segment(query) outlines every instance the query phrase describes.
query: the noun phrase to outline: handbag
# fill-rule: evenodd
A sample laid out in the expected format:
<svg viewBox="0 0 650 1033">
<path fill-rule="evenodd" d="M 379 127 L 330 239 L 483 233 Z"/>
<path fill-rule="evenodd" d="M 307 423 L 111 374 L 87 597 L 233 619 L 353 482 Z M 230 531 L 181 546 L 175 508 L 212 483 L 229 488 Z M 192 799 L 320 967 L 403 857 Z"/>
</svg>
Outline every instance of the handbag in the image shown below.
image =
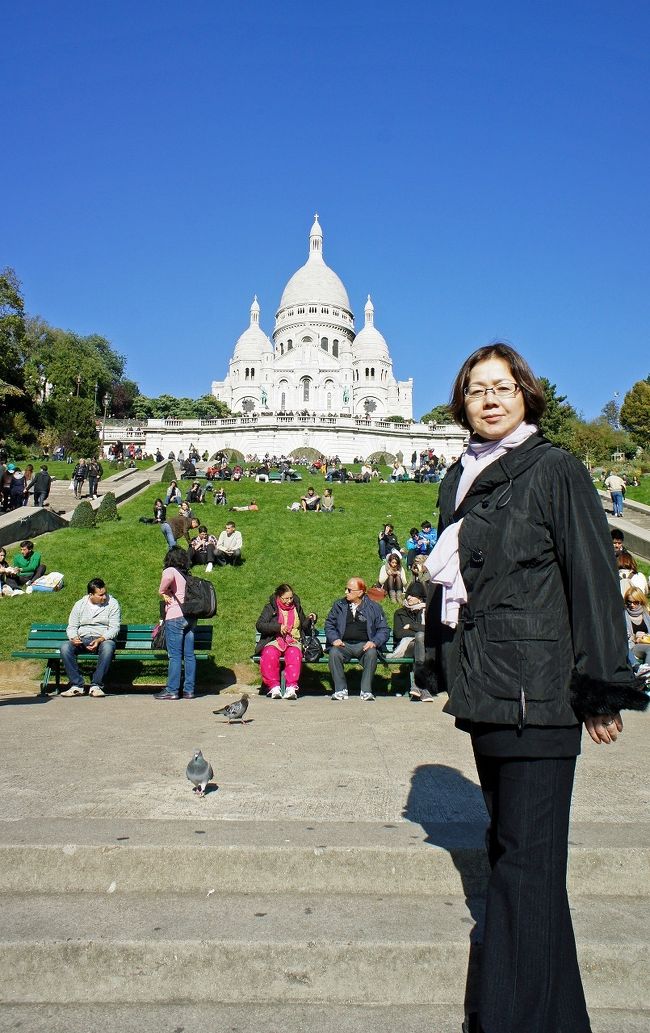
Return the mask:
<svg viewBox="0 0 650 1033">
<path fill-rule="evenodd" d="M 152 641 L 152 649 L 157 650 L 166 650 L 166 636 L 165 621 L 163 620 L 158 623 L 153 629 L 151 637 Z"/>
<path fill-rule="evenodd" d="M 312 663 L 318 662 L 324 656 L 324 651 L 321 643 L 315 630 L 314 623 L 310 621 L 309 627 L 305 633 L 303 643 L 303 658 L 305 662 Z"/>
</svg>

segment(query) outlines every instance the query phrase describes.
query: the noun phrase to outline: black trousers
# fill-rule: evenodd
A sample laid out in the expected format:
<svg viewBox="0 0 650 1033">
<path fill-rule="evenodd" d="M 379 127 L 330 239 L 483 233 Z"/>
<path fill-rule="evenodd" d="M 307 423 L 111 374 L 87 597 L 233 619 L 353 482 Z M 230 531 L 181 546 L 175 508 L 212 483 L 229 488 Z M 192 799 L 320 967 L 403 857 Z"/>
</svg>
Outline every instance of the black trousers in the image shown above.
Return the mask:
<svg viewBox="0 0 650 1033">
<path fill-rule="evenodd" d="M 487 896 L 486 917 L 479 986 L 479 1018 L 481 1033 L 591 1033 L 579 968 L 566 888 L 569 816 L 576 757 L 541 759 L 489 757 L 475 754 L 478 773 L 491 822 L 487 841 L 491 870 Z"/>
</svg>

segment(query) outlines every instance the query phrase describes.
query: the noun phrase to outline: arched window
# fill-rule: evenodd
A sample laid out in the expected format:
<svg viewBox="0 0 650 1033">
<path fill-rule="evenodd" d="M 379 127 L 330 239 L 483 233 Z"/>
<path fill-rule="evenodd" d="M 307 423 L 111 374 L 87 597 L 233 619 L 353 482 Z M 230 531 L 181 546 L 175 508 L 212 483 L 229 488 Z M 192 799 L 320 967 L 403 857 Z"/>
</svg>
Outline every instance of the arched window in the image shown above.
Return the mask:
<svg viewBox="0 0 650 1033">
<path fill-rule="evenodd" d="M 321 340 L 320 345 L 321 349 L 327 352 L 328 350 L 329 345 L 328 338 L 324 337 Z"/>
<path fill-rule="evenodd" d="M 310 393 L 311 381 L 309 377 L 305 377 L 301 380 L 302 392 L 302 398 L 303 402 L 310 402 Z"/>
<path fill-rule="evenodd" d="M 338 357 L 339 353 L 339 341 L 335 339 L 333 342 L 332 347 L 332 354 L 334 357 Z"/>
<path fill-rule="evenodd" d="M 255 374 L 255 372 L 254 368 L 251 368 L 251 379 L 253 379 Z M 374 376 L 374 373 L 373 374 Z"/>
<path fill-rule="evenodd" d="M 367 380 L 369 377 L 369 369 L 367 366 L 365 369 L 365 376 Z"/>
<path fill-rule="evenodd" d="M 375 370 L 373 366 L 370 371 L 370 375 L 371 379 L 374 379 L 375 377 Z"/>
<path fill-rule="evenodd" d="M 292 341 L 290 338 L 287 342 L 287 349 L 288 351 L 292 350 L 293 346 Z"/>
<path fill-rule="evenodd" d="M 284 346 L 283 342 L 280 342 L 280 354 L 283 355 L 284 353 Z"/>
<path fill-rule="evenodd" d="M 328 413 L 332 411 L 332 399 L 333 395 L 334 383 L 331 379 L 326 380 L 324 385 L 326 394 L 326 408 Z"/>
<path fill-rule="evenodd" d="M 281 399 L 280 408 L 282 412 L 286 411 L 286 393 L 283 391 L 281 394 Z"/>
<path fill-rule="evenodd" d="M 250 371 L 248 367 L 246 367 L 245 370 L 245 379 L 249 379 L 250 373 Z"/>
</svg>

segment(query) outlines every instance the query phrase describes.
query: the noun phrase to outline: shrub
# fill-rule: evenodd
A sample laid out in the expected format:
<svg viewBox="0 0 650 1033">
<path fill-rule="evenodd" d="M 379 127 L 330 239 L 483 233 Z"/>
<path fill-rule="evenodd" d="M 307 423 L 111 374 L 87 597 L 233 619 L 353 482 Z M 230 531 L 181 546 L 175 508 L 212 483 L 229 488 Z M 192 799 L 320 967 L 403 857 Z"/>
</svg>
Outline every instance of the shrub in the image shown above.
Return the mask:
<svg viewBox="0 0 650 1033">
<path fill-rule="evenodd" d="M 100 505 L 96 512 L 96 521 L 99 523 L 119 520 L 120 518 L 118 513 L 115 494 L 112 492 L 107 492 L 102 498 Z"/>
<path fill-rule="evenodd" d="M 168 461 L 162 472 L 161 483 L 169 483 L 173 480 L 176 479 L 176 475 L 172 461 Z"/>
<path fill-rule="evenodd" d="M 89 501 L 83 500 L 76 507 L 70 521 L 70 528 L 81 528 L 86 529 L 95 527 L 96 523 L 95 513 Z"/>
</svg>

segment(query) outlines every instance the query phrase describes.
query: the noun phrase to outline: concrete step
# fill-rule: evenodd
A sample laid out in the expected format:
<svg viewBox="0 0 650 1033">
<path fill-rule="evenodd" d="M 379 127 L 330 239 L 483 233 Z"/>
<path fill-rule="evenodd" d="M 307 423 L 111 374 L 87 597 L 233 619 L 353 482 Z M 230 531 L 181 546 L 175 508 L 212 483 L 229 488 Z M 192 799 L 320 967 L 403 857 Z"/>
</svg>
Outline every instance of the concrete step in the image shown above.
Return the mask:
<svg viewBox="0 0 650 1033">
<path fill-rule="evenodd" d="M 121 893 L 275 892 L 280 885 L 286 892 L 379 893 L 386 895 L 477 895 L 483 893 L 488 872 L 484 849 L 484 825 L 466 823 L 368 823 L 288 821 L 257 822 L 209 820 L 206 799 L 204 820 L 76 819 L 34 819 L 0 822 L 0 893 L 106 892 L 110 885 Z M 574 823 L 571 832 L 569 888 L 572 897 L 615 893 L 623 897 L 647 893 L 650 885 L 650 823 L 617 823 Z"/>
<path fill-rule="evenodd" d="M 350 894 L 116 894 L 12 894 L 2 898 L 3 927 L 0 942 L 3 1003 L 172 1003 L 183 1000 L 218 1003 L 325 1002 L 360 1005 L 458 1005 L 467 977 L 470 936 L 481 919 L 481 902 L 454 897 L 412 896 L 405 898 Z M 587 998 L 594 1008 L 610 1006 L 612 987 L 629 1009 L 640 1010 L 647 1004 L 647 987 L 650 976 L 646 945 L 650 900 L 582 897 L 573 911 Z M 175 873 L 180 887 L 186 877 L 181 867 Z M 474 974 L 479 951 L 473 949 L 471 970 Z"/>
<path fill-rule="evenodd" d="M 462 1009 L 448 1006 L 366 1006 L 319 1004 L 200 1004 L 176 1003 L 165 1005 L 147 1003 L 139 1005 L 0 1005 L 0 1030 L 34 1033 L 126 1033 L 129 1029 L 142 1033 L 279 1033 L 413 1033 L 460 1033 Z M 646 1033 L 650 1025 L 650 1011 L 591 1009 L 592 1033 Z"/>
</svg>

